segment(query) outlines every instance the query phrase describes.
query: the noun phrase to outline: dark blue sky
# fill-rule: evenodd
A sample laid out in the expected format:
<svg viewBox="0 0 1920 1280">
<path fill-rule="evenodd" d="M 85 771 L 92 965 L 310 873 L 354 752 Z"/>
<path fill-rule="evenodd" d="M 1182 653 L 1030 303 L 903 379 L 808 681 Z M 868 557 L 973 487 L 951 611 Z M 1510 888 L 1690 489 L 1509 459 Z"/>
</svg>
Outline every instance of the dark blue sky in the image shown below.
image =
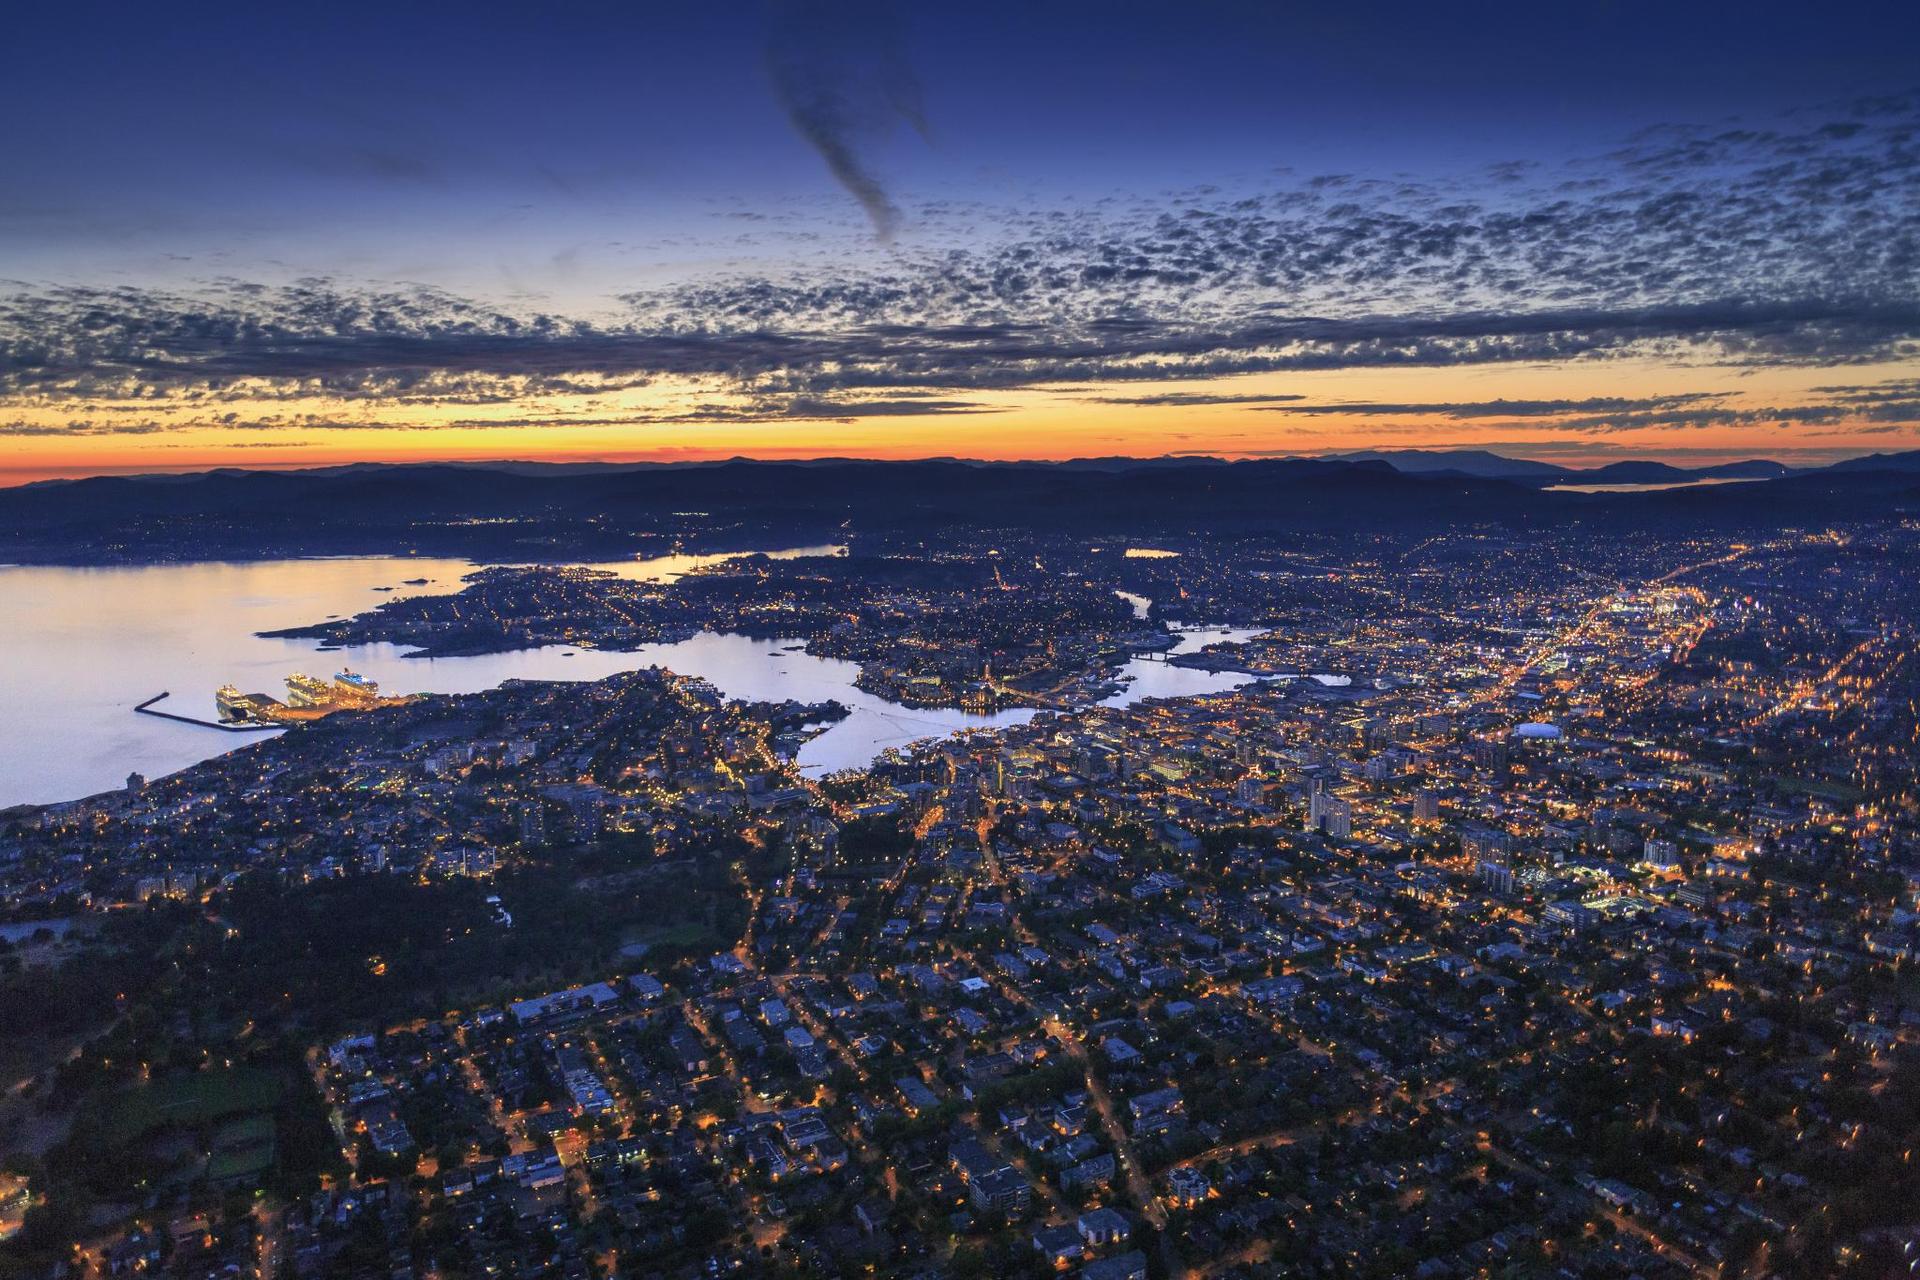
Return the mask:
<svg viewBox="0 0 1920 1280">
<path fill-rule="evenodd" d="M 1434 175 L 1501 161 L 1556 161 L 1605 150 L 1646 126 L 1758 117 L 1835 99 L 1905 90 L 1920 77 L 1920 5 L 1498 4 L 1205 4 L 1041 3 L 1013 5 L 664 4 L 223 6 L 40 4 L 15 8 L 0 59 L 11 128 L 5 202 L 10 275 L 84 278 L 90 263 L 165 271 L 166 257 L 223 250 L 225 264 L 306 272 L 417 267 L 453 280 L 437 249 L 450 235 L 469 258 L 521 234 L 556 253 L 604 237 L 655 241 L 653 258 L 714 251 L 713 209 L 831 219 L 832 177 L 789 120 L 769 78 L 769 46 L 798 41 L 797 58 L 863 74 L 890 66 L 919 92 L 925 136 L 882 106 L 853 121 L 864 157 L 896 202 L 1086 200 L 1208 183 L 1255 184 L 1277 172 Z"/>
</svg>

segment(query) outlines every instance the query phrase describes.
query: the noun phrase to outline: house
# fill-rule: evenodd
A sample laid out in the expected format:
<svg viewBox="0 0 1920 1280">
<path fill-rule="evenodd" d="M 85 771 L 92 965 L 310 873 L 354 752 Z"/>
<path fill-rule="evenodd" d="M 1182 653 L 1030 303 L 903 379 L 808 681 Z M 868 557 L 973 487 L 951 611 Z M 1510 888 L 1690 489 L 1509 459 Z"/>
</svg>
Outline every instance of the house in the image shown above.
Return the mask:
<svg viewBox="0 0 1920 1280">
<path fill-rule="evenodd" d="M 1178 1110 L 1182 1104 L 1181 1094 L 1176 1087 L 1170 1086 L 1136 1096 L 1129 1101 L 1129 1110 L 1136 1123 L 1148 1117 Z"/>
<path fill-rule="evenodd" d="M 1031 1204 L 1032 1188 L 1024 1176 L 1010 1166 L 1004 1166 L 970 1182 L 970 1195 L 979 1208 L 998 1211 L 1011 1218 L 1023 1215 Z"/>
<path fill-rule="evenodd" d="M 1076 1191 L 1083 1188 L 1104 1186 L 1110 1183 L 1116 1170 L 1115 1156 L 1109 1152 L 1104 1152 L 1073 1165 L 1062 1171 L 1060 1179 L 1063 1188 L 1070 1191 Z"/>
<path fill-rule="evenodd" d="M 1211 1183 L 1204 1172 L 1194 1166 L 1178 1166 L 1167 1174 L 1173 1199 L 1188 1204 L 1197 1203 L 1205 1199 L 1211 1191 Z"/>
<path fill-rule="evenodd" d="M 1110 1207 L 1100 1207 L 1081 1215 L 1076 1224 L 1079 1234 L 1088 1245 L 1098 1247 L 1121 1243 L 1129 1238 L 1131 1231 L 1131 1224 L 1125 1215 Z"/>
<path fill-rule="evenodd" d="M 516 1002 L 508 1007 L 515 1021 L 523 1025 L 550 1018 L 558 1018 L 611 1003 L 619 999 L 619 993 L 610 983 L 598 982 Z"/>
<path fill-rule="evenodd" d="M 922 1080 L 916 1077 L 904 1075 L 895 1080 L 895 1087 L 901 1096 L 910 1115 L 916 1115 L 939 1106 L 939 1099 Z"/>
<path fill-rule="evenodd" d="M 870 1195 L 855 1207 L 855 1216 L 862 1230 L 870 1236 L 875 1235 L 884 1230 L 891 1217 L 891 1202 L 878 1195 Z"/>
<path fill-rule="evenodd" d="M 1080 1273 L 1082 1280 L 1147 1280 L 1147 1259 L 1144 1253 L 1136 1250 L 1128 1253 L 1087 1263 Z"/>
<path fill-rule="evenodd" d="M 1062 1224 L 1057 1226 L 1044 1226 L 1035 1230 L 1031 1238 L 1033 1246 L 1052 1266 L 1063 1269 L 1084 1254 L 1084 1242 L 1074 1227 Z"/>
<path fill-rule="evenodd" d="M 684 1074 L 691 1075 L 707 1070 L 706 1050 L 700 1039 L 685 1027 L 675 1028 L 668 1038 L 669 1048 L 673 1058 Z"/>
<path fill-rule="evenodd" d="M 993 1155 L 978 1140 L 971 1138 L 960 1138 L 949 1146 L 949 1159 L 954 1168 L 970 1183 L 1006 1166 L 1006 1162 Z"/>
</svg>

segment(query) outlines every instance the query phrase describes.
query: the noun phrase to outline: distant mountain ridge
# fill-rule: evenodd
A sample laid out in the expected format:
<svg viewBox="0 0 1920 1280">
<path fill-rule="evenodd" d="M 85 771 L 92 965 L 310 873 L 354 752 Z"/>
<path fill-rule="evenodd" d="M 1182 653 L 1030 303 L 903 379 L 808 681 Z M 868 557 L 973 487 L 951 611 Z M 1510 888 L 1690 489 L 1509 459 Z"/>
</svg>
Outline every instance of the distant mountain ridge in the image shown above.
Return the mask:
<svg viewBox="0 0 1920 1280">
<path fill-rule="evenodd" d="M 1354 462 L 1383 462 L 1401 472 L 1411 474 L 1450 472 L 1486 478 L 1553 478 L 1567 473 L 1567 468 L 1544 462 L 1510 458 L 1483 450 L 1405 450 L 1368 450 L 1328 455 L 1330 460 Z"/>
<path fill-rule="evenodd" d="M 1485 450 L 1410 450 L 1360 451 L 1329 456 L 1342 461 L 1382 461 L 1407 474 L 1451 472 L 1487 478 L 1540 480 L 1546 482 L 1598 484 L 1671 483 L 1715 479 L 1775 479 L 1792 473 L 1794 469 L 1773 460 L 1755 459 L 1690 468 L 1649 460 L 1623 460 L 1592 468 L 1576 468 L 1534 460 L 1512 458 Z"/>
<path fill-rule="evenodd" d="M 224 470 L 159 478 L 103 477 L 0 489 L 0 563 L 136 563 L 339 554 L 439 554 L 487 560 L 606 560 L 676 545 L 715 550 L 802 545 L 863 533 L 955 542 L 1004 530 L 1082 537 L 1280 536 L 1309 531 L 1428 531 L 1474 526 L 1522 530 L 1572 526 L 1751 530 L 1911 513 L 1920 503 L 1920 453 L 1730 485 L 1701 485 L 1621 493 L 1583 493 L 1550 487 L 1571 477 L 1604 484 L 1608 475 L 1655 478 L 1611 483 L 1662 483 L 1672 478 L 1659 464 L 1622 464 L 1610 471 L 1566 472 L 1535 463 L 1521 475 L 1488 477 L 1464 473 L 1457 451 L 1422 460 L 1356 459 L 1097 459 L 1068 464 L 913 461 L 718 462 L 692 466 L 407 464 L 280 472 Z"/>
<path fill-rule="evenodd" d="M 942 456 L 902 461 L 833 457 L 765 462 L 747 457 L 688 461 L 566 462 L 516 459 L 403 463 L 369 462 L 262 472 L 231 466 L 203 472 L 129 474 L 111 478 L 154 483 L 190 483 L 203 476 L 259 474 L 347 476 L 430 469 L 493 472 L 532 477 L 614 475 L 635 472 L 706 470 L 737 465 L 773 465 L 807 468 L 877 465 L 901 466 L 940 464 L 979 468 L 1044 468 L 1115 473 L 1142 469 L 1217 468 L 1236 465 L 1236 460 L 1214 455 L 1186 454 L 1145 457 L 1118 455 L 1074 458 L 1056 461 L 989 460 Z M 1530 479 L 1545 482 L 1600 483 L 1665 483 L 1704 479 L 1773 479 L 1810 470 L 1920 470 L 1920 451 L 1900 454 L 1873 454 L 1820 468 L 1797 469 L 1767 458 L 1685 468 L 1653 460 L 1625 460 L 1584 468 L 1508 456 L 1485 450 L 1438 450 L 1404 449 L 1353 451 L 1322 455 L 1297 455 L 1266 461 L 1382 463 L 1405 475 L 1433 475 L 1449 473 L 1488 479 Z M 81 482 L 74 479 L 41 480 L 21 487 L 57 487 Z"/>
<path fill-rule="evenodd" d="M 1831 465 L 1827 470 L 1839 472 L 1920 472 L 1920 450 L 1895 453 L 1877 453 L 1851 459 Z"/>
</svg>

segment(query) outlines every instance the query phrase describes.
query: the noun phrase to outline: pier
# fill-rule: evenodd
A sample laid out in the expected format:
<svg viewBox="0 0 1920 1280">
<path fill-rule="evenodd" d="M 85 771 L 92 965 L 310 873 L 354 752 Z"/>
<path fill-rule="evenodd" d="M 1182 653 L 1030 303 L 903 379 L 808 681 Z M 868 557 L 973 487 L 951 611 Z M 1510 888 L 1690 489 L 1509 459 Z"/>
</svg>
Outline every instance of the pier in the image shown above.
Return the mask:
<svg viewBox="0 0 1920 1280">
<path fill-rule="evenodd" d="M 226 732 L 243 733 L 270 730 L 281 726 L 248 723 L 232 724 L 193 717 L 155 709 L 156 704 L 170 696 L 170 691 L 163 691 L 133 708 L 135 712 L 186 724 L 215 729 Z"/>
</svg>

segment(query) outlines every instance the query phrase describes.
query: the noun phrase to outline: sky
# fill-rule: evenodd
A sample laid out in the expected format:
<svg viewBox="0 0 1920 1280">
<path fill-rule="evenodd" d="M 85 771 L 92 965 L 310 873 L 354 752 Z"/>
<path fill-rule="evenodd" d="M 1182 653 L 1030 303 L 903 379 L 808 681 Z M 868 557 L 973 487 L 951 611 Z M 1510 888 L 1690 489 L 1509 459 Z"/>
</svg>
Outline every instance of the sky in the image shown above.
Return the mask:
<svg viewBox="0 0 1920 1280">
<path fill-rule="evenodd" d="M 1293 456 L 1376 448 L 1473 447 L 1587 466 L 1632 456 L 1707 463 L 1759 456 L 1808 463 L 1920 445 L 1920 5 L 1168 3 L 709 1 L 700 4 L 36 5 L 10 15 L 0 68 L 8 141 L 0 167 L 0 484 L 93 473 L 440 459 L 666 460 L 723 457 Z"/>
</svg>

